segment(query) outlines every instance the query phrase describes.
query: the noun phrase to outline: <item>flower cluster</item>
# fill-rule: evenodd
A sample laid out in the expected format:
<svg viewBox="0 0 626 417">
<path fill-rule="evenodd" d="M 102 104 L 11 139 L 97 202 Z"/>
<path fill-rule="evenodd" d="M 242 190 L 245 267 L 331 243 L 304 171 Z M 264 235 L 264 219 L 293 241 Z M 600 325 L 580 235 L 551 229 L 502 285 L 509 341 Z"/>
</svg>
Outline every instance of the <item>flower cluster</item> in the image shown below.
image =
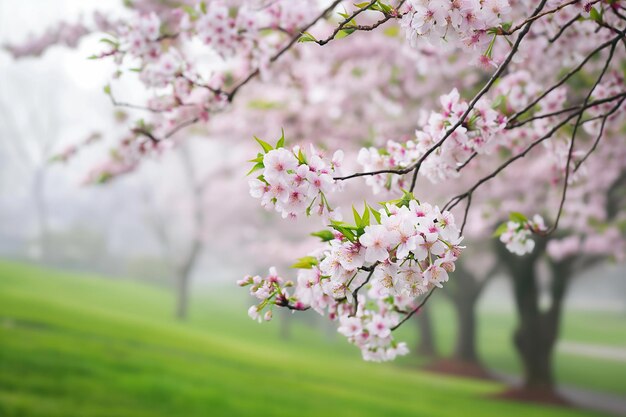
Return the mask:
<svg viewBox="0 0 626 417">
<path fill-rule="evenodd" d="M 161 21 L 157 14 L 153 12 L 149 14 L 140 15 L 132 24 L 127 27 L 121 27 L 119 35 L 121 46 L 125 47 L 132 56 L 148 58 L 156 58 L 160 53 L 160 48 L 157 42 L 160 36 Z"/>
<path fill-rule="evenodd" d="M 338 331 L 360 348 L 366 360 L 390 360 L 408 351 L 405 344 L 396 342 L 391 333 L 404 316 L 415 309 L 418 298 L 436 287 L 441 287 L 448 279 L 448 273 L 455 270 L 455 262 L 463 249 L 460 245 L 462 238 L 451 214 L 425 203 L 420 204 L 409 192 L 402 199 L 386 203 L 383 208 L 377 211 L 366 205 L 362 214 L 354 210 L 354 224 L 331 220 L 332 230 L 326 230 L 313 234 L 323 239 L 323 247 L 298 261 L 294 267 L 299 269 L 295 291 L 291 296 L 281 287 L 284 281 L 271 272 L 269 278 L 249 277 L 241 281 L 239 285 L 251 285 L 251 294 L 263 301 L 249 310 L 252 318 L 259 318 L 261 310 L 268 305 L 285 306 L 294 310 L 312 308 L 321 314 L 328 314 L 330 319 L 339 321 Z"/>
<path fill-rule="evenodd" d="M 509 221 L 501 225 L 496 232 L 496 235 L 499 235 L 501 242 L 505 244 L 508 251 L 520 256 L 532 252 L 535 246 L 535 241 L 531 239 L 532 234 L 544 232 L 547 230 L 543 218 L 539 215 L 535 215 L 532 220 L 527 219 L 525 216 L 519 213 L 511 213 Z"/>
<path fill-rule="evenodd" d="M 364 301 L 367 299 L 363 296 L 356 315 L 344 315 L 339 317 L 339 323 L 338 332 L 345 336 L 349 342 L 360 348 L 364 360 L 379 362 L 393 360 L 398 356 L 406 355 L 409 351 L 405 342 L 396 342 L 392 336 L 392 332 L 393 326 L 397 325 L 399 316 L 398 313 L 390 309 L 388 304 L 381 300 L 378 301 L 376 306 L 377 310 L 372 310 L 364 308 Z"/>
<path fill-rule="evenodd" d="M 210 46 L 220 55 L 226 57 L 234 55 L 237 47 L 243 42 L 251 39 L 255 34 L 258 27 L 257 19 L 243 7 L 238 10 L 236 17 L 230 16 L 228 7 L 224 4 L 220 2 L 211 2 L 207 7 L 206 13 L 199 13 L 200 17 L 195 22 L 195 33 L 201 40 L 205 44 Z M 183 24 L 183 28 L 192 27 L 192 23 L 188 21 L 190 15 L 186 15 L 185 21 Z"/>
<path fill-rule="evenodd" d="M 275 148 L 257 138 L 264 151 L 251 161 L 255 163 L 250 173 L 261 170 L 261 175 L 249 181 L 250 193 L 254 198 L 259 198 L 263 207 L 272 208 L 281 213 L 283 218 L 289 217 L 294 218 L 303 213 L 309 216 L 316 202 L 318 215 L 329 214 L 333 211 L 326 197 L 328 193 L 336 190 L 338 186 L 332 176 L 339 174 L 343 156 L 343 151 L 337 151 L 329 162 L 323 155 L 311 145 L 309 153 L 304 152 L 302 148 L 296 146 L 289 150 L 283 147 L 285 137 L 281 137 Z"/>
<path fill-rule="evenodd" d="M 402 25 L 406 32 L 407 38 L 414 47 L 419 39 L 423 39 L 432 44 L 438 43 L 444 45 L 464 44 L 465 46 L 480 50 L 484 52 L 495 35 L 491 35 L 487 30 L 501 24 L 504 18 L 510 14 L 511 8 L 507 0 L 409 0 L 410 10 L 403 18 Z"/>
<path fill-rule="evenodd" d="M 474 153 L 481 154 L 490 153 L 498 143 L 506 124 L 506 117 L 495 109 L 499 103 L 482 98 L 476 104 L 459 127 L 455 129 L 438 149 L 427 157 L 422 166 L 421 173 L 429 178 L 433 183 L 458 176 L 457 168 L 471 158 Z M 416 139 L 402 144 L 392 141 L 388 141 L 386 149 L 369 148 L 360 150 L 358 161 L 365 171 L 375 171 L 383 169 L 399 169 L 408 167 L 417 161 L 448 134 L 450 127 L 456 124 L 468 108 L 468 102 L 461 99 L 458 91 L 454 89 L 448 94 L 440 97 L 441 111 L 431 113 L 424 117 L 422 130 L 416 130 Z M 376 193 L 383 189 L 395 189 L 405 187 L 404 179 L 397 175 L 376 175 L 367 180 Z"/>
<path fill-rule="evenodd" d="M 302 303 L 289 296 L 288 288 L 293 287 L 293 282 L 285 280 L 279 276 L 275 268 L 271 266 L 268 276 L 264 278 L 260 276 L 247 276 L 236 283 L 241 287 L 250 286 L 250 294 L 260 300 L 259 304 L 251 306 L 248 311 L 248 315 L 254 320 L 263 321 L 261 320 L 270 321 L 272 317 L 272 306 L 277 305 L 283 307 L 289 307 L 295 310 L 304 310 L 308 308 Z"/>
<path fill-rule="evenodd" d="M 626 105 L 622 102 L 617 104 L 620 106 L 614 109 L 616 103 L 612 102 L 608 102 L 590 108 L 589 113 L 597 119 L 583 125 L 586 132 L 593 135 L 598 135 L 602 124 L 602 115 L 609 114 L 613 111 L 612 115 L 608 120 L 619 119 L 623 111 L 626 110 Z M 623 76 L 619 73 L 615 71 L 607 74 L 605 81 L 597 85 L 593 92 L 592 97 L 594 101 L 606 99 L 617 96 L 624 91 L 625 84 Z"/>
<path fill-rule="evenodd" d="M 423 173 L 433 182 L 459 176 L 456 168 L 466 162 L 474 154 L 488 154 L 494 149 L 507 122 L 506 117 L 494 109 L 499 103 L 486 99 L 481 99 L 475 105 L 459 127 L 455 129 L 441 146 L 430 156 L 424 161 Z M 469 105 L 467 101 L 461 99 L 458 91 L 455 89 L 448 94 L 441 97 L 442 112 L 431 112 L 423 128 L 416 132 L 416 147 L 421 156 L 446 136 L 450 127 L 458 123 L 462 116 L 467 110 Z"/>
</svg>

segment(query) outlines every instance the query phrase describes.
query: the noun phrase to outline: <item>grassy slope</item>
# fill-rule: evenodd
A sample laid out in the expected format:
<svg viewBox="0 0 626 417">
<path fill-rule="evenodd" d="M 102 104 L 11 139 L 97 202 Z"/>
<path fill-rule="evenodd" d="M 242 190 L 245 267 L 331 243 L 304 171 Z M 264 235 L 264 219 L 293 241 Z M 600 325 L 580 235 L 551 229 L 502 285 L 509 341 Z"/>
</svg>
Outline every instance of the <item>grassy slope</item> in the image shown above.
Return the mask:
<svg viewBox="0 0 626 417">
<path fill-rule="evenodd" d="M 559 382 L 570 386 L 622 395 L 626 395 L 626 363 L 609 360 L 557 353 L 555 360 L 555 372 Z M 513 349 L 511 340 L 516 320 L 513 312 L 497 312 L 481 309 L 479 313 L 479 352 L 489 368 L 511 374 L 519 374 L 521 369 L 517 356 Z M 626 322 L 622 313 L 591 313 L 576 311 L 565 311 L 561 331 L 561 339 L 573 342 L 596 344 L 626 348 Z M 456 324 L 453 311 L 441 296 L 433 303 L 438 345 L 445 355 L 452 351 Z"/>
<path fill-rule="evenodd" d="M 586 413 L 493 401 L 485 397 L 502 389 L 499 385 L 437 376 L 393 366 L 364 363 L 345 345 L 330 346 L 312 333 L 296 327 L 293 341 L 282 343 L 275 338 L 279 326 L 263 328 L 249 321 L 221 314 L 214 304 L 202 304 L 195 314 L 204 318 L 186 326 L 170 320 L 171 298 L 165 291 L 128 282 L 89 278 L 0 262 L 0 416 L 186 416 L 235 416 L 239 415 L 306 416 L 334 415 L 351 416 L 455 416 L 468 414 L 486 416 L 540 416 L 592 415 Z"/>
</svg>

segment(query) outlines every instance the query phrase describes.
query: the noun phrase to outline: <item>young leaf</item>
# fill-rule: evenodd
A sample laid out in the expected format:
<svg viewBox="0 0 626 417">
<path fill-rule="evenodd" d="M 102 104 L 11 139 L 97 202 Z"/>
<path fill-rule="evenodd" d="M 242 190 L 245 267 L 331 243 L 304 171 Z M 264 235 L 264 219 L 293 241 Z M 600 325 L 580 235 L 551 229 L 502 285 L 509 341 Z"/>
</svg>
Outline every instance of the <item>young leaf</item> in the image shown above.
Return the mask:
<svg viewBox="0 0 626 417">
<path fill-rule="evenodd" d="M 298 151 L 298 153 L 297 158 L 299 163 L 302 164 L 307 164 L 306 156 L 304 154 L 300 148 Z"/>
<path fill-rule="evenodd" d="M 502 235 L 507 229 L 507 222 L 500 224 L 493 234 L 492 236 L 494 237 L 498 237 Z"/>
<path fill-rule="evenodd" d="M 314 36 L 307 32 L 304 32 L 300 38 L 299 37 L 298 42 L 304 43 L 305 42 L 316 42 L 317 40 Z"/>
<path fill-rule="evenodd" d="M 346 28 L 339 31 L 340 32 L 336 35 L 336 39 L 341 39 L 346 37 L 355 32 L 357 30 L 354 28 Z"/>
<path fill-rule="evenodd" d="M 370 225 L 370 212 L 366 202 L 364 202 L 364 211 L 362 217 L 362 227 L 364 228 Z"/>
<path fill-rule="evenodd" d="M 281 136 L 276 145 L 276 149 L 284 147 L 285 141 L 284 129 L 282 127 L 281 129 Z"/>
<path fill-rule="evenodd" d="M 379 1 L 377 4 L 383 12 L 383 13 L 387 14 L 391 12 L 392 11 L 392 7 L 386 4 Z"/>
<path fill-rule="evenodd" d="M 264 151 L 266 153 L 274 149 L 270 144 L 262 140 L 255 136 L 255 140 L 260 144 Z"/>
<path fill-rule="evenodd" d="M 374 218 L 379 225 L 381 221 L 381 214 L 376 210 L 370 206 L 369 205 L 369 209 Z"/>
<path fill-rule="evenodd" d="M 518 212 L 511 212 L 509 216 L 510 220 L 517 223 L 524 223 L 528 222 L 528 221 L 527 217 L 523 214 Z"/>
<path fill-rule="evenodd" d="M 358 212 L 355 208 L 356 207 L 352 206 L 354 220 L 357 227 L 362 227 L 362 221 L 361 217 Z"/>
<path fill-rule="evenodd" d="M 254 165 L 246 175 L 249 175 L 258 170 L 260 170 L 264 168 L 264 164 L 261 162 L 259 162 Z"/>
<path fill-rule="evenodd" d="M 356 241 L 356 238 L 352 230 L 338 222 L 338 223 L 333 222 L 333 224 L 331 224 L 331 227 L 339 232 L 346 237 L 349 241 L 354 242 Z"/>
<path fill-rule="evenodd" d="M 256 158 L 247 161 L 250 162 L 258 163 L 260 162 L 262 163 L 264 158 L 263 155 L 264 154 L 258 153 Z"/>
<path fill-rule="evenodd" d="M 602 14 L 594 7 L 593 6 L 590 10 L 590 19 L 600 24 L 602 23 L 603 17 L 602 19 Z"/>
<path fill-rule="evenodd" d="M 312 236 L 318 237 L 320 238 L 322 242 L 327 242 L 334 239 L 334 235 L 331 231 L 327 230 L 322 230 L 317 232 L 311 233 Z"/>
<path fill-rule="evenodd" d="M 293 268 L 302 269 L 311 269 L 313 266 L 318 264 L 318 262 L 317 258 L 310 256 L 304 256 L 306 257 L 299 258 L 297 262 L 290 266 Z"/>
</svg>

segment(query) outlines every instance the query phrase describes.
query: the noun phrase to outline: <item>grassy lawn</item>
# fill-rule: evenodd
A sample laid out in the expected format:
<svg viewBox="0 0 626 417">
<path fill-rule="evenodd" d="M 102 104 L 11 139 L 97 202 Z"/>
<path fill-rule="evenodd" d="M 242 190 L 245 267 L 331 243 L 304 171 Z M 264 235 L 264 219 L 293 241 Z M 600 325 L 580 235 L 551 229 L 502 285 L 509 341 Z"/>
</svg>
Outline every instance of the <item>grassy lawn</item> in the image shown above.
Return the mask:
<svg viewBox="0 0 626 417">
<path fill-rule="evenodd" d="M 557 351 L 555 358 L 555 373 L 559 383 L 578 388 L 600 391 L 626 396 L 626 363 L 609 359 L 593 358 L 561 353 Z M 478 337 L 479 351 L 486 365 L 491 369 L 510 374 L 521 374 L 521 367 L 512 345 L 512 336 L 516 323 L 516 318 L 513 311 L 494 311 L 487 308 L 479 308 Z M 561 331 L 561 340 L 572 342 L 595 344 L 622 348 L 626 349 L 626 318 L 622 313 L 570 311 L 566 309 L 563 319 Z M 444 297 L 440 297 L 430 306 L 433 310 L 438 346 L 444 355 L 452 352 L 456 325 L 453 310 Z M 408 334 L 407 338 L 417 339 L 417 335 Z M 409 359 L 419 363 L 419 359 Z"/>
<path fill-rule="evenodd" d="M 230 300 L 230 292 L 217 288 L 196 299 L 190 322 L 182 325 L 171 318 L 173 297 L 164 290 L 131 282 L 57 272 L 0 261 L 0 416 L 70 417 L 75 416 L 335 416 L 544 416 L 592 416 L 587 412 L 518 404 L 492 400 L 488 396 L 502 390 L 502 385 L 447 377 L 420 372 L 402 362 L 382 365 L 362 362 L 353 348 L 322 329 L 310 330 L 320 325 L 309 317 L 290 325 L 290 339 L 280 340 L 280 322 L 260 326 L 247 318 L 243 297 Z M 503 347 L 487 346 L 507 339 L 502 326 L 492 331 L 485 349 L 490 362 L 509 361 Z M 483 325 L 480 336 L 489 326 L 498 324 L 500 317 Z M 563 358 L 559 358 L 559 368 L 574 365 Z M 439 337 L 444 340 L 450 327 L 445 325 Z M 438 320 L 447 319 L 443 303 Z"/>
</svg>

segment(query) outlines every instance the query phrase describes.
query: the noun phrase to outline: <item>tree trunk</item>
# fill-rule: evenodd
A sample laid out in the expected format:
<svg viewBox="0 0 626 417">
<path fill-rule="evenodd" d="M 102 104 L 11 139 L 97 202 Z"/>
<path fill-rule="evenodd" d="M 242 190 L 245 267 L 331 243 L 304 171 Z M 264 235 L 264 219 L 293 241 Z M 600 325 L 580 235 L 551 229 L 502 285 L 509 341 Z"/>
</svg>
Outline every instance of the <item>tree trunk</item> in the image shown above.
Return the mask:
<svg viewBox="0 0 626 417">
<path fill-rule="evenodd" d="M 536 266 L 545 248 L 545 243 L 537 245 L 533 254 L 522 257 L 506 254 L 506 264 L 510 271 L 512 279 L 516 305 L 518 313 L 518 326 L 513 336 L 514 345 L 520 357 L 524 370 L 523 390 L 540 394 L 544 397 L 550 395 L 555 396 L 555 382 L 553 370 L 553 352 L 558 335 L 563 301 L 571 271 L 571 262 L 551 263 L 552 272 L 550 293 L 552 301 L 547 311 L 541 311 L 539 307 L 540 292 L 538 286 L 538 279 L 536 271 Z"/>
<path fill-rule="evenodd" d="M 496 274 L 501 266 L 496 262 L 485 274 L 481 279 L 463 267 L 462 263 L 457 264 L 456 273 L 454 283 L 447 293 L 451 301 L 455 311 L 457 319 L 457 329 L 453 358 L 457 363 L 467 365 L 477 370 L 482 367 L 477 347 L 477 312 L 476 310 L 479 298 L 486 285 Z"/>
<path fill-rule="evenodd" d="M 176 316 L 179 320 L 186 320 L 188 313 L 189 295 L 190 291 L 191 275 L 198 257 L 202 248 L 202 242 L 197 239 L 195 239 L 188 255 L 186 259 L 179 270 L 177 282 L 177 293 Z"/>
<path fill-rule="evenodd" d="M 471 293 L 467 293 L 456 296 L 453 304 L 457 317 L 457 330 L 455 346 L 453 356 L 455 360 L 479 365 L 480 363 L 476 347 L 476 332 L 477 328 L 476 317 L 476 304 L 478 297 Z"/>
<path fill-rule="evenodd" d="M 32 189 L 37 225 L 37 243 L 36 257 L 41 261 L 46 261 L 48 256 L 48 233 L 47 212 L 45 196 L 45 167 L 39 167 L 35 171 Z"/>
<path fill-rule="evenodd" d="M 416 320 L 419 332 L 419 342 L 416 349 L 416 353 L 420 355 L 433 357 L 436 356 L 436 346 L 432 323 L 428 307 L 424 307 L 417 315 L 417 320 Z"/>
<path fill-rule="evenodd" d="M 187 319 L 189 298 L 191 275 L 197 260 L 203 248 L 204 244 L 200 235 L 204 227 L 204 215 L 203 194 L 208 183 L 204 181 L 200 181 L 197 177 L 189 149 L 185 147 L 178 147 L 179 153 L 189 188 L 190 197 L 193 203 L 193 212 L 194 228 L 191 232 L 195 234 L 191 247 L 187 256 L 183 262 L 179 276 L 177 292 L 177 296 L 176 317 L 180 320 Z"/>
<path fill-rule="evenodd" d="M 177 319 L 182 320 L 186 320 L 188 312 L 189 296 L 189 287 L 190 275 L 188 274 L 182 273 L 178 276 L 177 283 L 177 295 L 176 310 L 175 314 Z"/>
</svg>

